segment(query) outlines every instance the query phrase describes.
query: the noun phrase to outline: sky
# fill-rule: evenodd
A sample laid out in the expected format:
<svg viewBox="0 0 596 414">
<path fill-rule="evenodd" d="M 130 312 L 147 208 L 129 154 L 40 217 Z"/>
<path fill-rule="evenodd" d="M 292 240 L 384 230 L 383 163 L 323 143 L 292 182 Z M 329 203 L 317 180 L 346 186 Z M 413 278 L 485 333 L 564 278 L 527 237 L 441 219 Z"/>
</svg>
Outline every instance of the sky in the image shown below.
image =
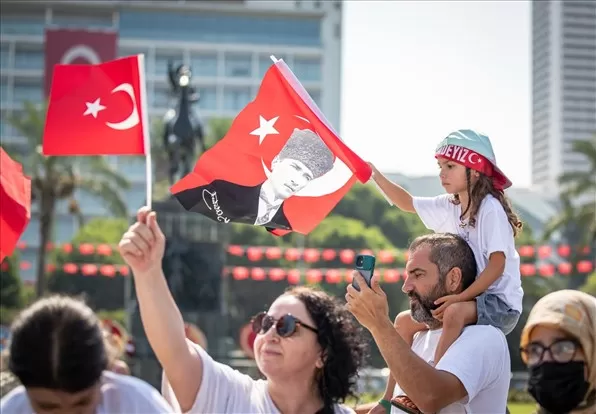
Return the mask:
<svg viewBox="0 0 596 414">
<path fill-rule="evenodd" d="M 531 171 L 531 5 L 525 1 L 367 1 L 347 0 L 344 4 L 343 24 L 341 138 L 359 155 L 385 172 L 398 172 L 413 176 L 439 174 L 433 151 L 438 143 L 452 131 L 464 128 L 478 129 L 490 137 L 499 167 L 512 179 L 514 187 L 529 187 Z"/>
</svg>

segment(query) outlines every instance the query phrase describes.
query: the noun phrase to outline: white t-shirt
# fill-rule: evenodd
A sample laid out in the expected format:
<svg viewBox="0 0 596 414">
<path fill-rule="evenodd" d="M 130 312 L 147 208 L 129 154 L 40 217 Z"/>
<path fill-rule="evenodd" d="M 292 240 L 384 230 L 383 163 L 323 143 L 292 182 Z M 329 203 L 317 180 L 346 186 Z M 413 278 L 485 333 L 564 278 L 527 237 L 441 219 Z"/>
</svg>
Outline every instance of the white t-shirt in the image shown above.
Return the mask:
<svg viewBox="0 0 596 414">
<path fill-rule="evenodd" d="M 461 205 L 454 205 L 450 200 L 452 196 L 447 194 L 434 197 L 414 197 L 413 202 L 417 213 L 426 227 L 434 232 L 458 234 L 467 240 L 474 253 L 479 273 L 486 268 L 490 255 L 494 252 L 504 252 L 506 259 L 505 268 L 502 276 L 498 279 L 488 288 L 487 292 L 496 295 L 516 311 L 522 312 L 523 289 L 521 285 L 520 258 L 515 248 L 513 231 L 502 206 L 497 199 L 491 195 L 487 195 L 482 202 L 476 218 L 475 228 L 468 225 L 462 228 L 460 225 Z"/>
<path fill-rule="evenodd" d="M 488 325 L 473 325 L 466 328 L 437 364 L 436 369 L 448 372 L 456 376 L 463 384 L 467 392 L 468 396 L 459 402 L 450 405 L 440 410 L 438 414 L 505 414 L 510 380 L 510 358 L 508 346 L 504 334 L 496 328 Z M 428 363 L 433 360 L 442 329 L 422 331 L 416 334 L 411 350 Z M 399 386 L 395 385 L 393 397 L 405 394 Z M 392 406 L 391 414 L 402 414 L 402 410 Z"/>
<path fill-rule="evenodd" d="M 101 391 L 102 397 L 95 414 L 160 414 L 173 413 L 172 409 L 156 389 L 147 383 L 135 377 L 104 371 L 102 380 Z M 34 414 L 24 387 L 20 385 L 0 400 L 0 412 L 8 414 Z"/>
<path fill-rule="evenodd" d="M 226 365 L 214 361 L 207 352 L 197 345 L 191 343 L 197 353 L 197 357 L 201 358 L 203 366 L 203 376 L 200 388 L 192 407 L 187 413 L 195 414 L 210 413 L 222 413 L 280 414 L 269 395 L 266 380 L 256 380 Z M 162 393 L 166 399 L 174 408 L 176 413 L 182 412 L 179 404 L 164 371 L 162 379 Z M 333 410 L 337 414 L 354 414 L 353 410 L 343 405 L 336 405 Z"/>
</svg>

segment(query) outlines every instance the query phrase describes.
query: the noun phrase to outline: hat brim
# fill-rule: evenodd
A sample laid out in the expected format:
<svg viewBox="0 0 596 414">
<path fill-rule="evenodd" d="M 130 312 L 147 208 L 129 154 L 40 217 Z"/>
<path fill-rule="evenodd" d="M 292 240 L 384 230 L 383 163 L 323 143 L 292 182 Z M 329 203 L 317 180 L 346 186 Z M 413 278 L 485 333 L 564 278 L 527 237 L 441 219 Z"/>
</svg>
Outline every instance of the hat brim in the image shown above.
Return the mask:
<svg viewBox="0 0 596 414">
<path fill-rule="evenodd" d="M 501 189 L 503 190 L 508 188 L 512 186 L 512 183 L 510 179 L 493 163 L 493 177 L 495 185 L 496 188 L 500 190 Z"/>
</svg>

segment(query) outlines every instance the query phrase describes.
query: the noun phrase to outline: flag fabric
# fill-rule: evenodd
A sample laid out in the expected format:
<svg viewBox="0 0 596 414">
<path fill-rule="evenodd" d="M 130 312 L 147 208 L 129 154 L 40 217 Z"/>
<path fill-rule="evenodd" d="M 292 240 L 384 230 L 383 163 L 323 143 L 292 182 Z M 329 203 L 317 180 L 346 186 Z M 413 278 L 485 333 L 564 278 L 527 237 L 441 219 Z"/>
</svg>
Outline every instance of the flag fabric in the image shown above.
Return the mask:
<svg viewBox="0 0 596 414">
<path fill-rule="evenodd" d="M 7 256 L 11 255 L 18 241 L 25 229 L 30 219 L 31 213 L 31 179 L 23 174 L 22 166 L 10 158 L 0 146 L 0 259 L 0 263 Z"/>
<path fill-rule="evenodd" d="M 94 65 L 56 65 L 54 69 L 43 140 L 43 155 L 57 156 L 66 155 L 144 155 L 148 150 L 148 129 L 145 84 L 144 59 L 141 54 Z"/>
<path fill-rule="evenodd" d="M 256 98 L 238 114 L 225 137 L 200 157 L 193 171 L 172 186 L 171 191 L 186 210 L 199 213 L 219 222 L 228 223 L 233 222 L 264 226 L 273 234 L 282 235 L 292 231 L 307 235 L 323 220 L 357 180 L 365 182 L 372 176 L 370 167 L 346 146 L 284 61 L 277 61 L 265 74 Z"/>
</svg>

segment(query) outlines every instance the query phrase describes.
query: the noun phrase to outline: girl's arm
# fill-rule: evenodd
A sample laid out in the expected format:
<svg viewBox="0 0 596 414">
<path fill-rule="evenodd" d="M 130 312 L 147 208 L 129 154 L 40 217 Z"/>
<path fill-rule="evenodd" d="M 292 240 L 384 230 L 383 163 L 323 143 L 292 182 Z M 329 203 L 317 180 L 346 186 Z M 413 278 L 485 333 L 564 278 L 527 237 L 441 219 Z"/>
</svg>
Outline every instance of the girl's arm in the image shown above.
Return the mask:
<svg viewBox="0 0 596 414">
<path fill-rule="evenodd" d="M 372 177 L 373 179 L 395 206 L 406 212 L 415 213 L 416 211 L 413 202 L 413 198 L 405 189 L 389 180 L 370 163 L 373 173 Z"/>
<path fill-rule="evenodd" d="M 489 260 L 486 267 L 469 287 L 460 294 L 462 301 L 471 301 L 484 292 L 504 273 L 506 258 L 504 252 L 494 252 L 489 256 Z"/>
</svg>

